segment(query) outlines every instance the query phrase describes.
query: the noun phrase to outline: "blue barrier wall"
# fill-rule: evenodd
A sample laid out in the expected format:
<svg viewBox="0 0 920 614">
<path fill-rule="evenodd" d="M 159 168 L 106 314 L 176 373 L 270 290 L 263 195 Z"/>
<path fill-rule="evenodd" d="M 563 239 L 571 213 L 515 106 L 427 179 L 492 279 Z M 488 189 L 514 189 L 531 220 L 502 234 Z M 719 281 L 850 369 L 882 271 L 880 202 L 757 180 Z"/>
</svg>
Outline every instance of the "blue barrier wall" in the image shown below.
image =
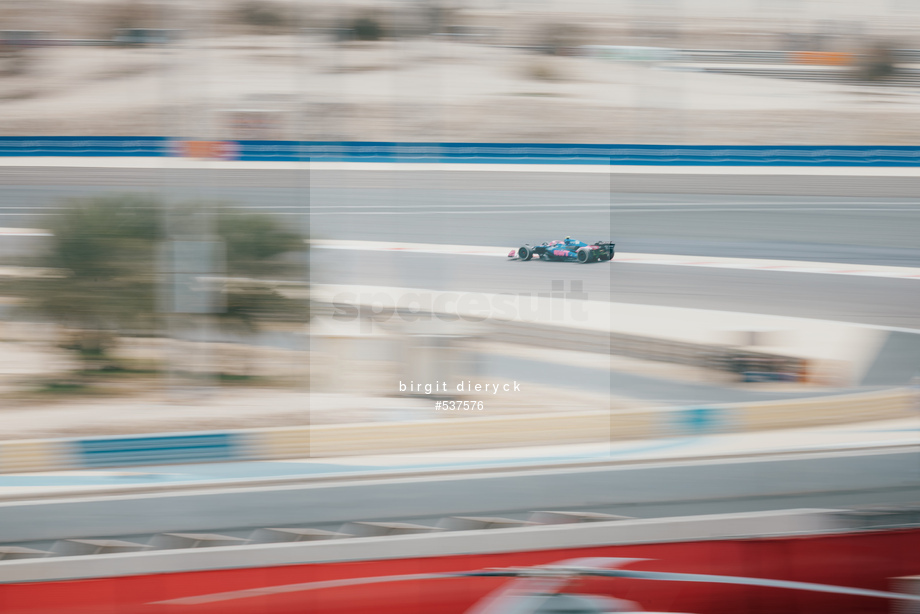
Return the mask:
<svg viewBox="0 0 920 614">
<path fill-rule="evenodd" d="M 707 146 L 617 145 L 513 144 L 348 142 L 239 141 L 231 148 L 233 159 L 252 161 L 394 162 L 603 164 L 629 165 L 762 166 L 920 166 L 920 146 Z M 80 156 L 101 157 L 124 156 L 162 157 L 176 155 L 180 141 L 159 137 L 0 137 L 0 156 Z"/>
<path fill-rule="evenodd" d="M 228 461 L 243 456 L 241 435 L 230 432 L 208 433 L 81 439 L 72 441 L 79 466 L 88 468 L 99 467 L 179 463 L 188 462 L 209 462 Z"/>
<path fill-rule="evenodd" d="M 153 137 L 0 137 L 0 156 L 79 156 L 106 157 L 141 156 L 146 157 L 166 155 L 169 150 L 169 139 Z"/>
</svg>

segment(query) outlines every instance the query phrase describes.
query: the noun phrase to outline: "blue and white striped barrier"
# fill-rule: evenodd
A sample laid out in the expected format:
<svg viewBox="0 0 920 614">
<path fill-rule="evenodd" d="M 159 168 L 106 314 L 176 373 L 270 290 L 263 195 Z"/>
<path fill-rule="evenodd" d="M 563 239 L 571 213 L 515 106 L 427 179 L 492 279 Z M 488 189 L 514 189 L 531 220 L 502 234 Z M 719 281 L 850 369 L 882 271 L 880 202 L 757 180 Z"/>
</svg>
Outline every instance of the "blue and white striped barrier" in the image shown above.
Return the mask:
<svg viewBox="0 0 920 614">
<path fill-rule="evenodd" d="M 145 465 L 232 461 L 249 459 L 266 454 L 259 452 L 259 435 L 246 431 L 221 431 L 198 433 L 175 433 L 111 437 L 99 437 L 47 440 L 0 441 L 0 473 L 61 470 L 59 469 L 88 469 Z"/>
<path fill-rule="evenodd" d="M 560 164 L 715 166 L 868 166 L 909 167 L 920 166 L 920 146 L 717 146 L 617 145 L 462 143 L 330 142 L 284 141 L 226 141 L 216 142 L 184 141 L 161 137 L 0 137 L 0 156 L 27 157 L 43 156 L 132 157 L 170 157 L 189 152 L 218 150 L 231 153 L 234 159 L 246 161 L 383 162 Z M 209 145 L 213 147 L 188 147 L 189 144 Z"/>
<path fill-rule="evenodd" d="M 371 455 L 378 454 L 445 451 L 454 449 L 493 448 L 603 442 L 614 440 L 647 440 L 668 437 L 695 437 L 719 433 L 800 428 L 915 417 L 917 392 L 909 387 L 871 392 L 786 400 L 660 410 L 648 409 L 578 412 L 512 416 L 493 416 L 464 420 L 429 420 L 408 422 L 317 425 L 238 430 L 45 440 L 0 441 L 0 473 L 86 469 L 146 465 Z"/>
<path fill-rule="evenodd" d="M 79 459 L 80 466 L 85 468 L 192 462 L 215 462 L 235 460 L 247 456 L 242 434 L 231 432 L 215 432 L 209 433 L 171 434 L 166 435 L 81 439 L 71 441 L 75 451 L 74 456 Z"/>
</svg>

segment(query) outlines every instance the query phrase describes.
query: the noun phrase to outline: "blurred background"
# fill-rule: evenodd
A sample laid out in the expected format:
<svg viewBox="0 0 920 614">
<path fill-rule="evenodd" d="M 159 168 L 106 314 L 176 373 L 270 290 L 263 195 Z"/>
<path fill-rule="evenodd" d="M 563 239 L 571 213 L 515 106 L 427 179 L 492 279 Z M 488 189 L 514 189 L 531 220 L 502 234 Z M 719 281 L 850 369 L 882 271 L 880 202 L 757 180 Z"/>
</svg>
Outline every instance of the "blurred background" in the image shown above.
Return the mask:
<svg viewBox="0 0 920 614">
<path fill-rule="evenodd" d="M 749 425 L 810 426 L 836 420 L 821 413 L 796 412 L 797 422 L 752 417 L 751 404 L 815 401 L 855 393 L 888 394 L 920 373 L 916 327 L 917 210 L 912 170 L 870 170 L 659 167 L 569 165 L 566 151 L 550 149 L 555 166 L 417 165 L 412 143 L 457 143 L 565 145 L 884 146 L 914 144 L 918 11 L 905 1 L 870 6 L 847 2 L 450 2 L 438 0 L 388 2 L 7 0 L 0 9 L 1 129 L 7 147 L 30 148 L 28 138 L 49 137 L 90 153 L 75 137 L 163 137 L 166 157 L 56 158 L 4 156 L 0 174 L 3 280 L 2 394 L 10 440 L 184 430 L 467 419 L 466 413 L 435 412 L 434 401 L 487 403 L 489 415 L 515 417 L 579 412 L 605 422 L 603 428 L 570 429 L 570 444 L 683 433 L 685 411 L 732 415 L 692 427 L 717 432 L 745 431 Z M 242 162 L 240 148 L 270 149 L 281 142 L 360 152 L 361 144 L 390 144 L 389 163 L 359 165 L 310 160 L 309 150 L 295 162 Z M 503 262 L 490 257 L 561 238 L 618 244 L 614 263 Z M 395 437 L 366 451 L 479 447 L 479 432 L 429 445 Z M 521 434 L 508 425 L 496 444 L 546 444 L 547 430 Z M 902 418 L 911 405 L 906 395 L 888 409 L 845 417 Z M 523 382 L 512 394 L 479 394 L 474 387 Z M 865 150 L 837 150 L 859 162 Z"/>
<path fill-rule="evenodd" d="M 78 581 L 212 570 L 214 582 L 153 582 L 144 592 L 118 588 L 87 598 L 84 611 L 148 612 L 154 600 L 271 584 L 260 569 L 283 565 L 291 582 L 458 568 L 454 555 L 476 555 L 475 565 L 533 565 L 576 556 L 648 555 L 647 568 L 733 574 L 917 591 L 915 550 L 892 545 L 918 539 L 920 364 L 920 215 L 916 147 L 920 126 L 920 6 L 912 2 L 653 0 L 396 0 L 323 2 L 311 0 L 3 0 L 0 9 L 0 609 L 13 612 L 69 612 Z M 753 590 L 644 593 L 627 583 L 631 598 L 665 612 L 888 612 L 888 602 L 769 598 Z M 463 612 L 487 592 L 476 588 L 384 592 L 400 612 Z M 315 603 L 316 611 L 374 612 L 379 593 L 359 593 Z M 219 563 L 144 556 L 162 551 L 244 545 Z M 612 260 L 566 252 L 552 242 L 571 237 L 582 248 L 611 244 Z M 814 538 L 815 547 L 750 545 L 767 536 Z M 87 572 L 64 558 L 131 554 Z M 292 596 L 258 611 L 303 611 Z M 431 532 L 430 551 L 396 540 Z M 353 537 L 394 539 L 385 546 L 347 546 Z M 471 531 L 467 547 L 449 546 L 452 531 Z M 64 580 L 75 584 L 43 595 L 35 586 Z M 722 542 L 717 546 L 669 548 L 680 540 Z M 286 147 L 295 154 L 283 160 L 253 160 Z M 555 542 L 541 526 L 570 524 Z M 535 245 L 568 262 L 530 255 Z M 256 572 L 219 576 L 225 566 Z M 691 147 L 708 161 L 687 163 Z"/>
<path fill-rule="evenodd" d="M 404 0 L 389 2 L 329 2 L 270 0 L 211 0 L 197 3 L 133 0 L 9 0 L 2 5 L 3 135 L 185 135 L 205 139 L 572 143 L 907 145 L 915 143 L 918 127 L 915 106 L 918 9 L 911 2 L 896 0 L 881 3 L 757 1 L 734 3 L 671 0 L 597 2 Z"/>
<path fill-rule="evenodd" d="M 342 366 L 332 356 L 364 356 L 370 374 L 360 388 L 388 395 L 408 363 L 393 320 L 379 330 L 360 325 L 361 341 L 343 341 L 345 322 L 319 318 L 314 349 L 330 360 L 305 361 L 308 282 L 386 286 L 395 307 L 401 287 L 525 294 L 571 293 L 576 282 L 594 299 L 609 297 L 612 282 L 629 303 L 661 304 L 659 290 L 675 291 L 670 279 L 626 297 L 622 281 L 599 271 L 515 277 L 478 261 L 437 254 L 403 257 L 353 248 L 314 250 L 314 268 L 306 257 L 308 240 L 358 240 L 516 247 L 576 234 L 586 241 L 615 240 L 627 252 L 772 258 L 912 266 L 917 260 L 911 186 L 852 186 L 822 175 L 794 180 L 696 178 L 587 173 L 354 172 L 321 167 L 220 167 L 216 159 L 234 159 L 234 141 L 716 145 L 911 145 L 916 131 L 916 8 L 903 1 L 870 6 L 847 2 L 525 2 L 319 2 L 271 0 L 184 2 L 63 0 L 7 1 L 0 8 L 3 96 L 0 100 L 0 132 L 6 136 L 152 136 L 173 138 L 175 159 L 148 168 L 76 170 L 26 174 L 6 169 L 3 255 L 8 265 L 71 270 L 29 279 L 23 268 L 10 287 L 11 318 L 34 316 L 50 340 L 61 325 L 78 338 L 34 363 L 61 365 L 148 372 L 147 381 L 130 389 L 182 389 L 181 373 L 209 371 L 208 388 L 222 381 L 304 381 L 305 372 L 321 366 L 308 390 L 340 390 Z M 862 383 L 876 356 L 851 359 L 787 330 L 794 323 L 751 319 L 715 329 L 667 333 L 680 348 L 651 349 L 649 331 L 630 319 L 613 316 L 617 337 L 598 345 L 655 371 L 662 361 L 697 370 L 689 378 L 773 377 L 836 386 Z M 744 311 L 823 318 L 821 308 L 771 307 L 776 291 L 768 302 L 735 294 Z M 498 339 L 487 323 L 460 328 L 440 320 L 422 336 Z M 465 372 L 533 370 L 515 363 L 452 353 Z M 11 391 L 81 388 L 68 376 L 23 384 L 11 373 Z M 719 290 L 664 300 L 669 306 L 720 308 Z M 556 349 L 584 350 L 584 339 L 557 329 L 541 342 Z M 909 317 L 883 318 L 868 308 L 855 319 L 871 324 L 910 325 Z M 122 216 L 141 216 L 142 237 L 120 224 L 110 234 L 103 226 Z M 883 212 L 868 212 L 859 191 L 893 198 Z M 220 347 L 248 356 L 232 367 Z M 680 403 L 723 400 L 681 393 Z M 37 332 L 13 326 L 13 337 L 34 338 Z M 593 387 L 612 392 L 606 373 Z M 570 389 L 591 388 L 582 373 Z M 87 301 L 80 316 L 73 314 L 74 300 Z M 181 338 L 195 350 L 171 350 Z M 413 154 L 396 146 L 395 161 Z M 328 313 L 331 294 L 316 307 Z M 131 241 L 127 261 L 116 255 Z"/>
</svg>

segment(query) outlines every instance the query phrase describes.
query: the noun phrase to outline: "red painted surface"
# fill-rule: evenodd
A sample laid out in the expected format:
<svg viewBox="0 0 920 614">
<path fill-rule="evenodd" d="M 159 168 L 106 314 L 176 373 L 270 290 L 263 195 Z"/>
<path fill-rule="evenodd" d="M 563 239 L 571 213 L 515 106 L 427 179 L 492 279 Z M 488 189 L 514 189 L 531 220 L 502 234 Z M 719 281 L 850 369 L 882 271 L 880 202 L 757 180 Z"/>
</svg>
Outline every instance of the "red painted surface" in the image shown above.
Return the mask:
<svg viewBox="0 0 920 614">
<path fill-rule="evenodd" d="M 889 578 L 920 573 L 920 529 L 830 535 L 619 546 L 513 553 L 253 568 L 20 584 L 0 584 L 0 611 L 4 614 L 46 614 L 63 612 L 85 614 L 333 614 L 458 614 L 507 580 L 472 578 L 395 583 L 282 594 L 191 606 L 150 605 L 156 601 L 213 593 L 332 579 L 478 569 L 483 567 L 536 565 L 585 556 L 610 556 L 654 559 L 629 565 L 630 569 L 733 575 L 824 583 L 890 591 Z M 879 614 L 894 611 L 887 600 L 743 586 L 602 579 L 581 580 L 572 592 L 607 594 L 637 602 L 649 610 L 691 612 L 701 614 Z"/>
</svg>

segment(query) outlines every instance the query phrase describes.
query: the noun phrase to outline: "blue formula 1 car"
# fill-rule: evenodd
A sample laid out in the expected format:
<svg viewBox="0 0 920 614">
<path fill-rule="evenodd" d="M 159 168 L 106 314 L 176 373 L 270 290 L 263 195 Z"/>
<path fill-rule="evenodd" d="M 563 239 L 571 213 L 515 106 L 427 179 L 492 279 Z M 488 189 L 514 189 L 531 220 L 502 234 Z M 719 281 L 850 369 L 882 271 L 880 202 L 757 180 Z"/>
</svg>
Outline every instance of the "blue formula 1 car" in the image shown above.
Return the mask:
<svg viewBox="0 0 920 614">
<path fill-rule="evenodd" d="M 515 260 L 529 261 L 535 257 L 541 260 L 552 261 L 576 261 L 580 263 L 585 263 L 609 261 L 613 259 L 615 251 L 615 246 L 614 242 L 600 241 L 589 244 L 566 237 L 564 240 L 559 241 L 545 242 L 541 245 L 533 246 L 527 244 L 509 253 L 508 257 Z"/>
</svg>

